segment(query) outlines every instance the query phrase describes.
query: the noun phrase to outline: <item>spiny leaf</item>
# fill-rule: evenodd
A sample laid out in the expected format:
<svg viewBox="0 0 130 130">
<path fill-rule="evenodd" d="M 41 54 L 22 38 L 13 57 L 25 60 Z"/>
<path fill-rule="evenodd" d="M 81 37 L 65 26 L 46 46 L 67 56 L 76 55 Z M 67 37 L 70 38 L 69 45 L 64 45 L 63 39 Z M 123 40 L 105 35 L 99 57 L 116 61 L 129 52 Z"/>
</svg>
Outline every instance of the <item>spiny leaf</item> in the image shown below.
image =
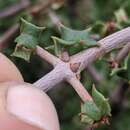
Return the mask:
<svg viewBox="0 0 130 130">
<path fill-rule="evenodd" d="M 126 68 L 122 67 L 120 68 L 116 68 L 112 69 L 112 73 L 111 71 L 110 76 L 118 75 L 118 74 L 123 72 L 123 74 L 126 70 Z"/>
<path fill-rule="evenodd" d="M 50 46 L 44 48 L 49 51 L 54 51 L 54 47 L 55 49 L 54 45 L 50 45 Z"/>
<path fill-rule="evenodd" d="M 62 51 L 62 46 L 59 44 L 57 42 L 55 38 L 56 37 L 52 37 L 54 43 L 54 47 L 55 55 L 59 57 L 61 55 Z"/>
<path fill-rule="evenodd" d="M 12 55 L 13 56 L 22 58 L 27 61 L 31 60 L 30 59 L 30 58 L 32 51 L 28 49 L 23 46 L 18 46 L 20 47 L 16 47 L 16 49 Z"/>
<path fill-rule="evenodd" d="M 61 45 L 68 46 L 74 45 L 76 42 L 74 41 L 66 41 L 57 37 L 52 36 L 52 39 L 61 44 Z"/>
<path fill-rule="evenodd" d="M 22 45 L 26 47 L 31 49 L 35 49 L 37 41 L 38 40 L 34 37 L 30 35 L 25 33 L 21 33 L 21 35 L 16 38 L 15 41 L 16 42 L 20 45 Z"/>
<path fill-rule="evenodd" d="M 99 93 L 93 85 L 92 92 L 92 96 L 94 101 L 96 105 L 99 109 L 101 113 L 102 116 L 111 116 L 111 108 L 109 104 L 107 99 L 100 93 L 100 91 Z"/>
<path fill-rule="evenodd" d="M 97 44 L 95 40 L 91 39 L 90 35 L 87 29 L 85 30 L 80 31 L 78 30 L 74 30 L 64 26 L 65 25 L 61 25 L 60 29 L 62 36 L 61 34 L 61 39 L 66 40 L 64 41 L 75 42 L 75 44 L 78 43 L 83 42 L 83 43 L 88 45 L 88 47 L 91 46 L 97 46 Z"/>
<path fill-rule="evenodd" d="M 130 68 L 129 70 L 130 66 L 130 53 L 125 59 L 123 65 L 119 68 L 114 68 L 111 73 L 110 75 L 112 75 L 110 76 L 116 75 L 120 77 L 129 81 L 130 79 Z"/>
<path fill-rule="evenodd" d="M 92 125 L 94 122 L 94 120 L 88 117 L 86 114 L 82 113 L 80 114 L 81 120 L 81 122 L 87 124 Z"/>
<path fill-rule="evenodd" d="M 21 24 L 20 31 L 21 33 L 25 33 L 35 37 L 40 37 L 40 35 L 43 31 L 45 28 L 46 27 L 39 27 L 31 23 L 30 23 L 24 19 L 22 17 L 21 19 Z"/>
<path fill-rule="evenodd" d="M 115 17 L 117 22 L 117 24 L 116 24 L 119 28 L 120 29 L 130 26 L 130 19 L 128 17 L 126 12 L 124 8 L 122 8 L 118 9 L 115 13 Z"/>
<path fill-rule="evenodd" d="M 93 101 L 86 101 L 81 107 L 81 111 L 82 109 L 81 113 L 85 113 L 89 118 L 95 121 L 96 121 L 100 120 L 101 116 L 100 110 L 98 108 Z"/>
<path fill-rule="evenodd" d="M 111 109 L 107 99 L 100 93 L 97 91 L 95 87 L 92 88 L 92 93 L 93 101 L 87 101 L 83 104 L 81 106 L 81 121 L 90 125 L 95 124 L 93 123 L 97 122 L 101 123 L 99 122 L 102 121 L 103 118 L 107 118 L 107 116 L 111 116 Z"/>
<path fill-rule="evenodd" d="M 117 75 L 121 72 L 122 73 L 123 71 L 123 73 L 127 71 L 128 65 L 129 56 L 127 56 L 123 62 L 123 65 L 120 67 L 112 69 L 112 73 L 111 71 L 110 76 L 116 75 L 117 73 Z"/>
<path fill-rule="evenodd" d="M 67 27 L 66 28 L 63 24 L 62 26 L 61 24 L 60 29 L 61 38 L 55 37 L 54 36 L 52 37 L 55 45 L 57 46 L 55 48 L 56 50 L 59 43 L 60 47 L 61 48 L 57 48 L 59 49 L 64 48 L 68 49 L 68 50 L 70 53 L 72 48 L 76 48 L 78 51 L 78 47 L 76 46 L 82 46 L 82 49 L 84 49 L 95 46 L 98 46 L 96 41 L 92 39 L 90 35 L 88 30 L 87 29 L 85 30 L 80 31 L 71 29 Z"/>
<path fill-rule="evenodd" d="M 45 28 L 46 27 L 38 27 L 28 22 L 22 18 L 21 17 L 21 21 L 20 32 L 21 33 L 15 40 L 15 42 L 17 42 L 16 48 L 15 49 L 12 55 L 12 56 L 16 56 L 17 57 L 22 58 L 27 61 L 29 61 L 31 54 L 34 53 L 35 50 L 37 45 L 39 44 L 41 35 L 42 35 L 42 33 Z"/>
<path fill-rule="evenodd" d="M 93 34 L 98 34 L 102 36 L 104 36 L 105 32 L 106 34 L 107 28 L 106 24 L 100 21 L 98 21 L 90 28 L 90 32 L 95 33 Z"/>
<path fill-rule="evenodd" d="M 121 23 L 127 21 L 128 19 L 127 15 L 124 9 L 122 8 L 121 8 L 115 12 L 116 21 L 119 23 Z"/>
</svg>

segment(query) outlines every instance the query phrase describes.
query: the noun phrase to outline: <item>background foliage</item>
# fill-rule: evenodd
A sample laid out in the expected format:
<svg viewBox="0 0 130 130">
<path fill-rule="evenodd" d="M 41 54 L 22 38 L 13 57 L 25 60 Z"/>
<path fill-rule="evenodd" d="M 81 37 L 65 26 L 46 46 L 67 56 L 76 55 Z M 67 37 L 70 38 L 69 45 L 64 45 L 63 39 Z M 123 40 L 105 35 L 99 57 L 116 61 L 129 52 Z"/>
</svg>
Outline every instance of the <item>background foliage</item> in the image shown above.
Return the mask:
<svg viewBox="0 0 130 130">
<path fill-rule="evenodd" d="M 85 29 L 93 25 L 100 20 L 105 27 L 110 22 L 116 21 L 115 13 L 118 9 L 123 8 L 126 12 L 129 19 L 130 13 L 130 0 L 71 0 L 64 0 L 64 4 L 59 7 L 55 9 L 55 5 L 50 6 L 47 8 L 52 8 L 53 10 L 62 21 L 65 25 L 71 28 L 80 30 Z M 104 58 L 95 62 L 94 65 L 98 72 L 102 75 L 103 79 L 96 86 L 100 92 L 102 92 L 105 97 L 109 97 L 110 102 L 112 107 L 112 117 L 110 120 L 110 126 L 104 125 L 97 129 L 104 130 L 130 130 L 130 116 L 129 118 L 130 110 L 130 105 L 129 101 L 130 97 L 129 81 L 121 78 L 116 75 L 110 76 L 111 69 L 108 63 L 108 59 L 110 56 L 114 56 L 115 52 L 110 55 L 108 55 Z M 55 104 L 58 112 L 61 126 L 61 130 L 83 130 L 87 129 L 85 125 L 80 123 L 78 115 L 80 111 L 80 101 L 77 95 L 71 87 L 67 83 L 63 83 L 58 85 L 52 90 L 48 93 L 51 97 Z M 26 11 L 22 11 L 16 15 L 10 18 L 0 19 L 0 36 L 4 35 L 3 34 L 11 25 L 16 24 L 21 16 L 27 19 L 37 25 L 47 27 L 47 32 L 46 29 L 44 35 L 41 39 L 41 46 L 46 47 L 49 45 L 47 44 L 53 45 L 53 40 L 49 37 L 54 36 L 58 36 L 60 35 L 57 29 L 53 24 L 51 20 L 46 11 L 42 10 L 36 18 L 32 18 Z M 49 64 L 41 61 L 39 57 L 35 56 L 32 57 L 30 62 L 28 63 L 24 60 L 9 56 L 12 53 L 16 44 L 13 39 L 10 43 L 8 48 L 4 49 L 3 51 L 17 66 L 20 70 L 26 82 L 32 83 L 47 73 L 53 68 Z M 92 85 L 94 81 L 90 74 L 82 72 L 83 78 L 81 79 L 87 90 L 91 90 Z M 0 0 L 0 10 L 7 8 L 12 5 L 19 2 L 19 0 Z M 99 39 L 109 34 L 103 34 L 100 27 L 97 32 Z M 31 4 L 34 5 L 39 1 L 36 0 L 31 0 Z M 129 21 L 128 24 L 121 27 L 129 26 Z M 61 1 L 63 0 L 58 0 Z"/>
</svg>

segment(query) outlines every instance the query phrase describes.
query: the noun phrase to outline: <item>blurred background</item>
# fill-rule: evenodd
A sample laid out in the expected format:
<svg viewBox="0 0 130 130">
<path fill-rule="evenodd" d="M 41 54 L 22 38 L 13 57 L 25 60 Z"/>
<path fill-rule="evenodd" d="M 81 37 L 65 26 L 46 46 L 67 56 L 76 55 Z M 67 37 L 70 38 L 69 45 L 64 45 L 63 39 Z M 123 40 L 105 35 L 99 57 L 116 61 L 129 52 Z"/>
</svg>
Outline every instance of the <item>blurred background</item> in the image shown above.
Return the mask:
<svg viewBox="0 0 130 130">
<path fill-rule="evenodd" d="M 41 40 L 40 46 L 45 47 L 54 43 L 53 42 L 50 36 L 60 36 L 55 22 L 55 18 L 61 21 L 65 25 L 71 28 L 79 30 L 85 29 L 96 24 L 98 22 L 100 22 L 102 26 L 96 26 L 98 27 L 95 33 L 94 38 L 98 40 L 114 32 L 120 28 L 112 30 L 118 16 L 116 15 L 122 15 L 129 20 L 130 12 L 130 0 L 0 0 L 0 43 L 1 51 L 4 53 L 14 62 L 21 72 L 26 82 L 33 83 L 44 75 L 51 71 L 54 68 L 46 62 L 41 60 L 39 57 L 35 55 L 31 57 L 31 61 L 29 63 L 21 59 L 14 57 L 10 56 L 12 53 L 16 44 L 14 41 L 17 35 L 19 35 L 19 30 L 18 25 L 20 17 L 23 17 L 34 24 L 47 27 L 46 31 L 44 32 L 44 36 Z M 84 85 L 89 92 L 91 92 L 91 87 L 94 82 L 99 91 L 103 93 L 104 96 L 109 98 L 112 108 L 112 116 L 110 119 L 110 125 L 104 125 L 97 129 L 104 130 L 130 130 L 130 93 L 129 82 L 115 75 L 116 76 L 111 77 L 109 73 L 110 73 L 111 69 L 107 59 L 111 58 L 115 54 L 108 55 L 101 60 L 100 59 L 93 64 L 93 68 L 88 68 L 88 70 L 83 71 L 81 75 L 81 80 Z M 83 124 L 79 121 L 80 105 L 80 99 L 70 85 L 66 83 L 61 83 L 48 92 L 56 107 L 59 117 L 61 128 L 61 130 L 87 130 L 87 126 Z M 127 23 L 121 27 L 123 28 L 130 25 L 128 21 Z M 124 10 L 120 13 L 119 9 Z M 102 29 L 106 29 L 104 33 Z"/>
</svg>

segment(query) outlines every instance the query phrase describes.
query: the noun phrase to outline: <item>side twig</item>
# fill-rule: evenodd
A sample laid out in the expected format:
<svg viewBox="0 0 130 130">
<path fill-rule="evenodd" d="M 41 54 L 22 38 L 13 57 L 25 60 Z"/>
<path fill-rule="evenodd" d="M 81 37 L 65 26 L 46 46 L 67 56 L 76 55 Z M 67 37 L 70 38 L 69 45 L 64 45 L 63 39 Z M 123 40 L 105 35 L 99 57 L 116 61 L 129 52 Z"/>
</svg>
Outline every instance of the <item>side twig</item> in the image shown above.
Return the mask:
<svg viewBox="0 0 130 130">
<path fill-rule="evenodd" d="M 81 98 L 83 101 L 84 102 L 91 100 L 92 100 L 92 98 L 88 92 L 87 91 L 79 80 L 75 77 L 72 78 L 68 79 L 70 78 L 67 79 L 68 83 L 70 83 L 75 90 Z"/>
<path fill-rule="evenodd" d="M 130 51 L 130 42 L 124 46 L 123 49 L 120 50 L 116 58 L 115 59 L 116 63 L 119 65 L 122 60 L 127 56 Z"/>
<path fill-rule="evenodd" d="M 12 6 L 7 8 L 8 9 L 0 10 L 0 19 L 10 17 L 16 14 L 30 6 L 30 4 L 29 0 L 21 0 L 21 2 Z"/>
<path fill-rule="evenodd" d="M 19 24 L 16 24 L 14 25 L 8 29 L 0 39 L 0 50 L 2 50 L 8 46 L 9 42 L 15 35 L 15 33 L 16 35 L 19 30 Z"/>
<path fill-rule="evenodd" d="M 42 58 L 43 60 L 47 60 L 46 61 L 54 66 L 56 66 L 56 65 L 59 61 L 59 59 L 50 53 L 39 46 L 37 46 L 36 50 L 36 54 Z"/>
<path fill-rule="evenodd" d="M 48 16 L 49 16 L 52 22 L 55 26 L 59 27 L 60 23 L 61 25 L 61 20 L 60 19 L 54 12 L 49 10 L 48 12 Z"/>
<path fill-rule="evenodd" d="M 88 65 L 86 70 L 92 78 L 92 81 L 93 79 L 94 83 L 98 83 L 99 84 L 104 80 L 101 74 L 98 72 L 97 71 L 94 67 L 95 66 L 89 65 Z"/>
</svg>

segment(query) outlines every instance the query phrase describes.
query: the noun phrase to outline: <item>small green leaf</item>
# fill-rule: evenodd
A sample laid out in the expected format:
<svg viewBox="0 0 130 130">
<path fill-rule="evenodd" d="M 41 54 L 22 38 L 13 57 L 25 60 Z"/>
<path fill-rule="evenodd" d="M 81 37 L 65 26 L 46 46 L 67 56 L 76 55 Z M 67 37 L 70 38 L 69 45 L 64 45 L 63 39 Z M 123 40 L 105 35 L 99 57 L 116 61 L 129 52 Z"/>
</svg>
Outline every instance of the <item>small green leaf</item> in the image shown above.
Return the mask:
<svg viewBox="0 0 130 130">
<path fill-rule="evenodd" d="M 128 55 L 128 56 L 125 60 L 125 64 L 127 65 L 124 65 L 123 69 L 124 67 L 124 69 L 116 74 L 118 75 L 118 76 L 122 78 L 127 80 L 129 83 L 130 79 L 130 55 Z"/>
<path fill-rule="evenodd" d="M 15 42 L 19 43 L 19 45 L 23 45 L 24 46 L 31 49 L 35 49 L 37 41 L 38 40 L 34 37 L 28 34 L 24 33 L 23 33 L 15 39 Z M 20 44 L 20 43 L 21 43 L 22 44 Z"/>
<path fill-rule="evenodd" d="M 24 19 L 22 18 L 21 17 L 21 22 L 20 31 L 21 33 L 25 33 L 35 37 L 38 37 L 39 38 L 41 33 L 42 33 L 45 28 L 46 27 L 39 27 L 31 23 L 30 23 Z"/>
<path fill-rule="evenodd" d="M 124 9 L 122 8 L 121 8 L 115 12 L 115 15 L 117 23 L 121 23 L 120 24 L 123 22 L 127 21 L 128 19 L 127 15 Z"/>
<path fill-rule="evenodd" d="M 87 124 L 92 125 L 94 122 L 94 120 L 88 117 L 86 114 L 82 113 L 80 114 L 81 120 L 81 122 Z"/>
<path fill-rule="evenodd" d="M 15 42 L 17 42 L 16 48 L 15 49 L 12 55 L 12 56 L 16 56 L 17 57 L 22 58 L 27 61 L 31 60 L 30 59 L 31 54 L 35 52 L 36 47 L 39 43 L 40 42 L 40 38 L 42 35 L 42 33 L 45 28 L 46 27 L 38 27 L 28 22 L 22 18 L 21 17 L 21 21 L 20 32 L 21 33 L 15 40 Z"/>
<path fill-rule="evenodd" d="M 44 48 L 49 51 L 53 51 L 54 49 L 54 45 L 50 45 L 50 46 Z"/>
<path fill-rule="evenodd" d="M 112 75 L 110 76 L 116 75 L 126 80 L 128 80 L 129 83 L 130 79 L 130 68 L 129 70 L 130 66 L 130 53 L 124 60 L 124 61 L 121 67 L 120 68 L 116 68 L 112 69 L 112 71 L 110 75 Z"/>
<path fill-rule="evenodd" d="M 83 43 L 87 45 L 89 46 L 87 47 L 93 46 L 97 46 L 97 42 L 91 38 L 89 33 L 87 29 L 85 30 L 80 30 L 82 31 L 76 30 L 74 30 L 64 26 L 65 25 L 61 25 L 60 29 L 61 33 L 61 39 L 66 40 L 64 41 L 75 42 L 75 44 L 78 43 L 82 42 Z"/>
<path fill-rule="evenodd" d="M 61 55 L 62 51 L 62 46 L 59 44 L 57 42 L 55 38 L 56 37 L 52 37 L 54 43 L 54 47 L 55 55 L 59 57 Z"/>
<path fill-rule="evenodd" d="M 95 121 L 97 121 L 101 119 L 101 115 L 100 111 L 93 101 L 86 101 L 81 107 L 81 111 L 82 109 L 81 113 L 85 113 L 89 118 Z"/>
<path fill-rule="evenodd" d="M 111 116 L 111 109 L 107 99 L 100 93 L 97 91 L 95 87 L 93 87 L 92 92 L 93 101 L 87 101 L 83 104 L 81 106 L 81 121 L 90 125 L 94 124 L 93 123 L 102 121 L 102 119 L 106 118 L 107 120 L 108 116 Z"/>
<path fill-rule="evenodd" d="M 27 61 L 31 60 L 30 59 L 30 58 L 32 51 L 28 49 L 23 46 L 19 47 L 21 46 L 17 47 L 16 45 L 16 49 L 12 55 L 13 56 L 22 58 Z"/>
<path fill-rule="evenodd" d="M 102 117 L 103 116 L 108 116 L 106 115 L 111 116 L 111 108 L 109 104 L 107 99 L 100 93 L 97 91 L 95 87 L 93 87 L 92 90 L 92 96 L 95 103 L 101 112 Z"/>
<path fill-rule="evenodd" d="M 122 68 L 116 68 L 112 69 L 112 73 L 111 71 L 110 76 L 119 75 L 117 74 L 126 72 L 126 70 L 123 66 Z M 124 75 L 123 74 L 123 76 L 124 76 Z"/>
<path fill-rule="evenodd" d="M 60 29 L 61 38 L 55 37 L 54 36 L 52 37 L 54 42 L 54 45 L 57 47 L 54 49 L 57 49 L 58 44 L 60 45 L 59 49 L 64 48 L 65 48 L 69 51 L 68 52 L 72 53 L 71 52 L 72 47 L 74 51 L 72 52 L 78 52 L 75 50 L 79 50 L 79 48 L 86 49 L 90 47 L 98 46 L 96 41 L 92 39 L 90 35 L 88 30 L 87 29 L 85 30 L 80 31 L 71 29 L 67 27 L 66 28 L 63 24 L 62 26 L 61 24 Z M 75 48 L 77 49 L 74 49 Z"/>
<path fill-rule="evenodd" d="M 93 34 L 98 34 L 102 36 L 104 36 L 105 32 L 106 34 L 107 28 L 106 24 L 100 21 L 98 21 L 90 28 L 90 32 L 95 33 Z"/>
<path fill-rule="evenodd" d="M 62 44 L 60 45 L 69 46 L 73 45 L 77 42 L 73 41 L 66 41 L 57 37 L 52 36 L 52 39 L 56 41 L 56 42 Z"/>
</svg>

